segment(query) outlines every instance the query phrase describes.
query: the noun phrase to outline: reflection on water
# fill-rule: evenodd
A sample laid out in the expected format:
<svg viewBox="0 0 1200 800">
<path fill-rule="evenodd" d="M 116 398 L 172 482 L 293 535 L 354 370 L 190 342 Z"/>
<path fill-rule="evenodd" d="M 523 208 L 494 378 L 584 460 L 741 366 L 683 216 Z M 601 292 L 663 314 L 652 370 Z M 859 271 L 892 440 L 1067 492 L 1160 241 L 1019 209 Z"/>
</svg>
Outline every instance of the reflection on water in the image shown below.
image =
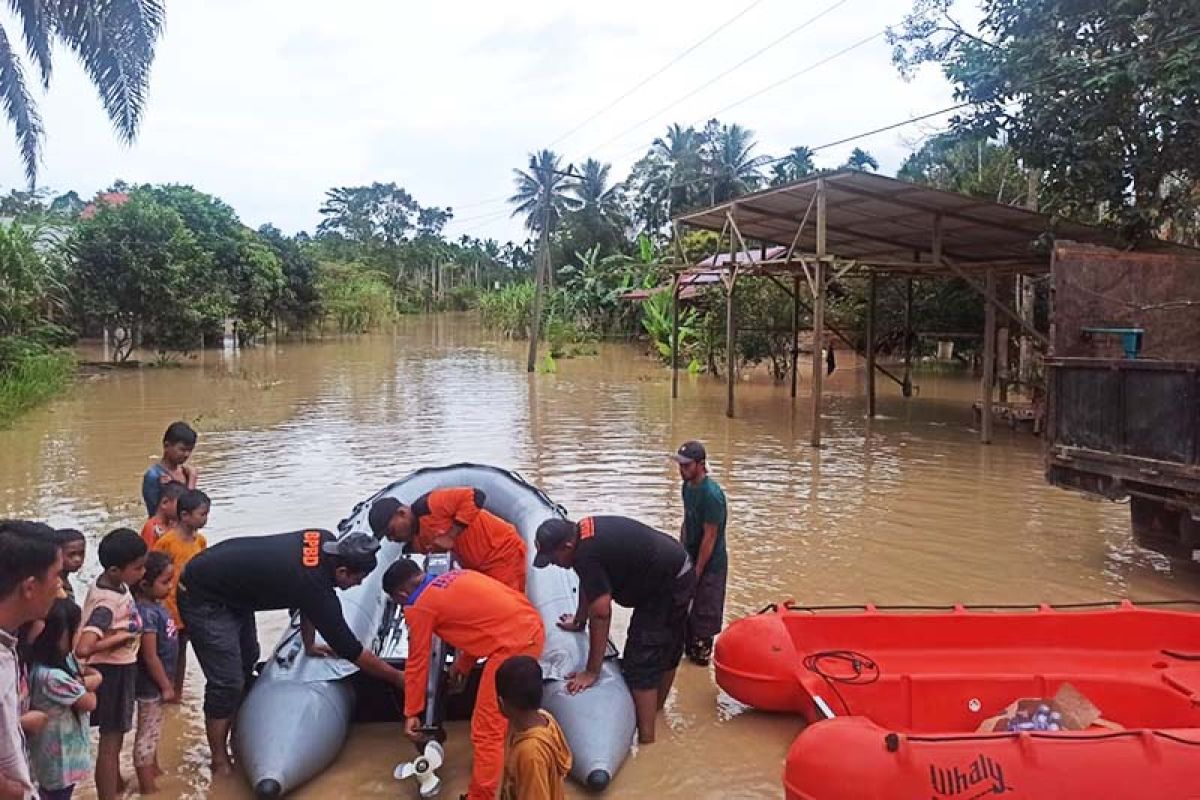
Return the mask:
<svg viewBox="0 0 1200 800">
<path fill-rule="evenodd" d="M 739 386 L 737 419 L 724 417 L 724 385 L 707 377 L 681 375 L 680 399 L 671 403 L 669 373 L 631 346 L 606 345 L 598 356 L 560 362 L 556 374 L 527 376 L 521 344 L 493 340 L 466 315 L 407 319 L 397 334 L 342 341 L 271 346 L 235 353 L 208 353 L 181 368 L 122 372 L 88 380 L 66 397 L 0 433 L 0 515 L 33 517 L 84 528 L 94 540 L 111 526 L 141 524 L 140 475 L 157 454 L 162 431 L 173 418 L 197 419 L 202 436 L 195 458 L 202 487 L 214 498 L 208 540 L 316 526 L 332 527 L 357 501 L 418 466 L 463 461 L 487 462 L 517 470 L 574 513 L 620 512 L 673 532 L 680 522 L 678 481 L 665 455 L 688 437 L 706 442 L 712 472 L 730 497 L 728 615 L 732 618 L 788 596 L 806 603 L 951 603 L 1072 602 L 1124 596 L 1145 599 L 1195 596 L 1198 579 L 1131 544 L 1125 507 L 1088 501 L 1043 484 L 1038 440 L 1000 429 L 997 444 L 982 448 L 968 426 L 975 385 L 961 378 L 922 376 L 920 397 L 905 402 L 890 383 L 881 382 L 880 420 L 864 421 L 863 373 L 846 364 L 827 381 L 825 447 L 809 448 L 807 397 L 792 404 L 786 389 L 757 378 Z M 782 759 L 799 726 L 794 719 L 754 714 L 719 696 L 708 671 L 684 665 L 668 712 L 669 732 L 628 762 L 611 794 L 622 797 L 779 797 Z M 357 728 L 336 767 L 297 796 L 397 797 L 391 766 L 412 756 L 393 724 Z M 165 796 L 247 797 L 238 781 L 211 787 L 204 762 L 198 672 L 194 667 L 186 704 L 176 712 L 163 749 Z M 446 797 L 466 788 L 465 727 L 452 730 Z M 260 636 L 268 647 L 280 630 L 279 616 L 263 615 Z M 94 547 L 83 577 L 95 575 Z"/>
</svg>

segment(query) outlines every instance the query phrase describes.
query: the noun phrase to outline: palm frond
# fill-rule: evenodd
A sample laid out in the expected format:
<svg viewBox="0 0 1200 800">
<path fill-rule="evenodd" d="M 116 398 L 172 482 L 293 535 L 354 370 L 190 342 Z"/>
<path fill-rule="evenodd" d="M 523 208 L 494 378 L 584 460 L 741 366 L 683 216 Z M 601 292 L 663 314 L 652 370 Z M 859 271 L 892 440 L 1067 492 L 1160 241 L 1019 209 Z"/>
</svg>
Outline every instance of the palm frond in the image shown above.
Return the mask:
<svg viewBox="0 0 1200 800">
<path fill-rule="evenodd" d="M 43 134 L 42 122 L 34 100 L 27 89 L 21 64 L 4 30 L 0 26 L 0 102 L 15 130 L 24 165 L 25 173 L 31 188 L 35 185 L 40 157 L 40 146 Z"/>
<path fill-rule="evenodd" d="M 8 0 L 13 13 L 21 20 L 26 49 L 39 71 L 43 88 L 48 89 L 52 70 L 51 49 L 54 30 L 53 19 L 45 0 Z"/>
<path fill-rule="evenodd" d="M 164 5 L 162 0 L 100 0 L 84 3 L 77 0 L 53 0 L 56 34 L 76 54 L 100 96 L 102 103 L 120 138 L 129 144 L 135 138 L 145 106 L 150 67 L 164 23 Z"/>
</svg>

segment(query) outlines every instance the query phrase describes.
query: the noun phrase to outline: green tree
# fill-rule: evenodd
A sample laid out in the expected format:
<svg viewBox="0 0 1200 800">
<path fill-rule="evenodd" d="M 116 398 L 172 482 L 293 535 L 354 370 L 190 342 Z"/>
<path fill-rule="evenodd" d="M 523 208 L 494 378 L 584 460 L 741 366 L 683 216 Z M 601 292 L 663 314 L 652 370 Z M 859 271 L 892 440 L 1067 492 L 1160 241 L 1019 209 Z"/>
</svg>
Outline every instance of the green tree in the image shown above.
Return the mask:
<svg viewBox="0 0 1200 800">
<path fill-rule="evenodd" d="M 514 169 L 515 191 L 508 201 L 514 208 L 512 216 L 524 216 L 526 229 L 534 233 L 542 233 L 544 223 L 548 223 L 548 231 L 556 230 L 567 213 L 579 208 L 582 204 L 575 194 L 576 180 L 568 175 L 562 166 L 560 156 L 550 150 L 544 150 L 530 155 L 527 170 Z"/>
<path fill-rule="evenodd" d="M 950 15 L 951 0 L 918 0 L 902 25 L 889 33 L 898 66 L 907 73 L 923 62 L 939 62 L 960 98 L 973 104 L 956 122 L 956 128 L 993 139 L 1001 133 L 1027 167 L 1042 170 L 1046 210 L 1112 223 L 1132 242 L 1160 230 L 1178 213 L 1194 204 L 1200 149 L 1200 44 L 1193 0 L 1130 0 L 1082 3 L 1071 0 L 981 0 L 982 17 L 977 34 L 969 32 Z"/>
<path fill-rule="evenodd" d="M 712 119 L 706 126 L 703 138 L 702 154 L 708 191 L 708 202 L 712 204 L 726 201 L 759 188 L 763 184 L 762 168 L 771 159 L 767 156 L 752 154 L 756 146 L 753 131 L 736 123 L 724 125 Z"/>
<path fill-rule="evenodd" d="M 648 156 L 664 169 L 658 177 L 660 184 L 653 186 L 661 192 L 661 199 L 666 201 L 668 220 L 699 205 L 706 194 L 702 185 L 704 166 L 703 141 L 699 133 L 692 127 L 684 127 L 678 124 L 671 124 L 664 137 L 654 139 Z"/>
<path fill-rule="evenodd" d="M 863 171 L 877 171 L 879 168 L 879 163 L 870 153 L 856 146 L 842 166 L 843 169 L 853 169 Z"/>
<path fill-rule="evenodd" d="M 394 313 L 394 299 L 386 276 L 375 269 L 360 263 L 323 262 L 320 266 L 318 284 L 326 316 L 336 324 L 339 333 L 348 334 L 364 333 L 392 320 Z"/>
<path fill-rule="evenodd" d="M 778 186 L 794 182 L 814 173 L 816 170 L 811 149 L 804 146 L 792 148 L 788 155 L 772 165 L 772 175 L 770 181 L 770 186 Z"/>
<path fill-rule="evenodd" d="M 86 205 L 75 190 L 71 190 L 54 198 L 49 206 L 49 214 L 71 220 L 77 219 Z"/>
<path fill-rule="evenodd" d="M 279 229 L 271 225 L 265 225 L 259 228 L 258 233 L 264 243 L 273 250 L 281 266 L 284 278 L 284 284 L 277 311 L 290 330 L 306 330 L 319 321 L 323 314 L 323 309 L 317 283 L 319 271 L 319 265 L 311 246 L 293 238 L 286 237 Z"/>
<path fill-rule="evenodd" d="M 52 72 L 52 56 L 55 45 L 61 45 L 75 54 L 82 64 L 121 140 L 131 142 L 137 134 L 145 103 L 150 68 L 163 25 L 164 3 L 159 0 L 72 2 L 64 0 L 14 0 L 8 5 L 21 29 L 28 57 L 43 89 L 49 89 Z M 26 79 L 26 70 L 5 29 L 0 26 L 0 89 L 4 110 L 15 132 L 30 187 L 36 183 L 43 133 L 42 120 Z"/>
<path fill-rule="evenodd" d="M 207 258 L 211 291 L 223 295 L 224 300 L 220 307 L 235 315 L 239 344 L 251 344 L 266 330 L 281 300 L 285 282 L 282 268 L 273 250 L 261 242 L 253 231 L 242 224 L 233 208 L 218 198 L 186 185 L 168 184 L 157 186 L 141 186 L 133 190 L 133 196 L 142 195 L 177 212 Z M 224 322 L 222 314 L 205 318 L 206 334 L 218 336 Z"/>
<path fill-rule="evenodd" d="M 932 137 L 924 143 L 920 149 L 907 157 L 897 174 L 900 179 L 1002 203 L 1026 204 L 1029 187 L 1027 176 L 1012 148 L 974 136 L 964 136 L 954 133 L 945 133 Z"/>
<path fill-rule="evenodd" d="M 70 243 L 76 259 L 72 290 L 87 317 L 113 331 L 117 338 L 113 361 L 126 361 L 140 340 L 154 345 L 160 353 L 186 352 L 200 346 L 206 319 L 223 317 L 229 309 L 224 293 L 213 288 L 209 283 L 210 260 L 176 210 L 162 205 L 140 192 L 121 206 L 102 205 L 94 217 L 79 224 Z"/>
</svg>

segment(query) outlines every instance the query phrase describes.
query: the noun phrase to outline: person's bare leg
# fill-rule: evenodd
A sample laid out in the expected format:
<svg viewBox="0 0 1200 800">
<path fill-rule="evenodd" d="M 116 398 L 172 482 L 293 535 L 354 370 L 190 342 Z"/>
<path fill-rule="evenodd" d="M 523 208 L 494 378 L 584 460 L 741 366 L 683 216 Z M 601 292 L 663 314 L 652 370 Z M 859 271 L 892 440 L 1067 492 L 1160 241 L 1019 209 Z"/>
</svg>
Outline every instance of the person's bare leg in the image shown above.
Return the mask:
<svg viewBox="0 0 1200 800">
<path fill-rule="evenodd" d="M 636 722 L 638 731 L 638 740 L 640 744 L 649 744 L 655 742 L 655 727 L 657 711 L 657 701 L 658 689 L 630 689 L 635 707 Z"/>
<path fill-rule="evenodd" d="M 671 690 L 677 671 L 673 669 L 664 673 L 660 680 L 660 684 L 657 693 L 657 709 L 662 710 Z"/>
<path fill-rule="evenodd" d="M 139 789 L 139 794 L 145 795 L 157 793 L 158 789 L 156 781 L 158 776 L 153 765 L 135 766 Z"/>
<path fill-rule="evenodd" d="M 178 636 L 178 649 L 176 669 L 173 678 L 173 684 L 175 696 L 171 703 L 174 704 L 181 704 L 186 670 L 186 656 L 188 640 L 186 632 L 181 632 Z"/>
<path fill-rule="evenodd" d="M 123 742 L 123 733 L 100 733 L 95 768 L 95 778 L 97 797 L 101 800 L 115 800 L 120 791 L 120 755 Z"/>
<path fill-rule="evenodd" d="M 206 718 L 205 725 L 207 738 L 212 756 L 212 771 L 214 775 L 230 775 L 233 771 L 232 762 L 228 748 L 231 719 L 216 719 Z"/>
</svg>

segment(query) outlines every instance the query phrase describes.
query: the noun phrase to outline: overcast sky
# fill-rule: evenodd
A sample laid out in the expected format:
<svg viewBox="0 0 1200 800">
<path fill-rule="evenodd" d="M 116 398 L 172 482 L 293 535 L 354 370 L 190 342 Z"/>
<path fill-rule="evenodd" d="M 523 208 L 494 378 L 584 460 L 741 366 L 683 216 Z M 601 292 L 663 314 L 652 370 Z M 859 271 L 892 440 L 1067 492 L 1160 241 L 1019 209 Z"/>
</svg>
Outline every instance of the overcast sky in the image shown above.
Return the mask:
<svg viewBox="0 0 1200 800">
<path fill-rule="evenodd" d="M 592 157 L 612 163 L 618 179 L 670 122 L 699 123 L 716 114 L 754 129 L 761 153 L 778 155 L 797 145 L 816 146 L 951 104 L 951 88 L 933 67 L 906 83 L 897 73 L 882 35 L 752 99 L 727 108 L 897 23 L 911 6 L 909 0 L 770 0 L 723 2 L 671 0 L 387 2 L 380 0 L 168 0 L 167 29 L 154 66 L 148 107 L 137 143 L 127 148 L 117 142 L 94 91 L 68 54 L 59 52 L 52 87 L 40 103 L 47 133 L 40 183 L 58 192 L 73 188 L 87 198 L 119 177 L 130 182 L 182 182 L 219 196 L 235 207 L 246 225 L 272 223 L 289 232 L 315 228 L 324 191 L 333 186 L 395 181 L 426 205 L 453 206 L 457 217 L 447 234 L 524 238 L 501 199 L 512 191 L 512 168 L 525 165 L 530 151 L 553 144 L 569 163 Z M 925 123 L 820 152 L 818 166 L 837 166 L 856 143 L 876 155 L 885 174 L 894 174 L 907 152 L 938 125 Z M 677 64 L 574 134 L 559 138 L 750 5 L 750 9 Z M 24 184 L 12 133 L 3 138 L 0 182 L 6 189 Z M 820 18 L 701 91 L 694 90 L 796 27 L 827 10 Z M 0 14 L 15 45 L 19 30 Z"/>
</svg>

